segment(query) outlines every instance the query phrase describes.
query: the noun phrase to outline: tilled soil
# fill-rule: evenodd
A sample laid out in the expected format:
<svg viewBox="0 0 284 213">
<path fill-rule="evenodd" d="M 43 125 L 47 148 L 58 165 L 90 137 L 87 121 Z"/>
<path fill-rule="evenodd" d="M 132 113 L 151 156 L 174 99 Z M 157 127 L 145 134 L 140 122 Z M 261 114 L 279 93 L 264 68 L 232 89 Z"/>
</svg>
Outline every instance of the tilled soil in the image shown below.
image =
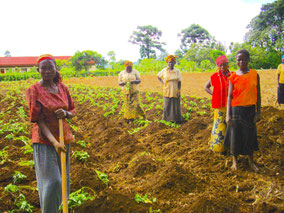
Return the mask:
<svg viewBox="0 0 284 213">
<path fill-rule="evenodd" d="M 200 212 L 284 212 L 283 197 L 283 174 L 284 111 L 267 105 L 262 108 L 262 119 L 257 125 L 259 146 L 260 150 L 255 153 L 256 164 L 260 168 L 260 172 L 256 173 L 249 168 L 247 157 L 243 156 L 239 158 L 239 171 L 233 171 L 229 168 L 232 164 L 231 157 L 217 154 L 211 151 L 208 144 L 210 137 L 213 119 L 212 111 L 208 108 L 203 109 L 206 113 L 202 115 L 192 112 L 190 119 L 177 128 L 170 127 L 154 120 L 161 119 L 161 109 L 153 109 L 147 112 L 147 118 L 153 122 L 133 135 L 127 132 L 139 126 L 132 122 L 126 122 L 118 113 L 120 109 L 117 110 L 115 115 L 105 118 L 103 109 L 91 106 L 86 102 L 80 105 L 74 97 L 76 105 L 76 116 L 70 123 L 78 128 L 74 133 L 76 141 L 83 140 L 90 144 L 86 149 L 74 142 L 71 146 L 72 153 L 79 150 L 88 152 L 90 156 L 87 162 L 82 162 L 71 156 L 71 192 L 86 186 L 96 193 L 96 197 L 93 201 L 89 201 L 74 209 L 73 212 L 160 212 Z M 15 198 L 12 193 L 3 193 L 4 187 L 13 182 L 12 177 L 14 171 L 19 171 L 28 177 L 19 184 L 28 202 L 34 206 L 34 212 L 40 212 L 38 194 L 36 190 L 36 180 L 33 168 L 20 166 L 17 163 L 22 160 L 32 160 L 32 154 L 22 154 L 23 143 L 16 140 L 6 140 L 7 133 L 0 134 L 0 150 L 8 145 L 9 160 L 0 166 L 0 212 L 6 212 L 15 208 L 14 204 Z M 10 111 L 3 119 L 4 123 L 15 117 L 17 108 L 11 110 L 9 106 L 13 99 L 1 103 L 1 112 Z M 136 193 L 143 195 L 147 194 L 150 199 L 157 201 L 150 203 L 138 203 L 133 200 Z M 108 175 L 109 187 L 97 178 L 96 169 Z M 27 117 L 23 122 L 29 126 L 29 133 L 18 133 L 18 136 L 25 136 L 30 137 L 31 127 Z M 202 100 L 188 97 L 188 99 L 196 102 L 198 106 L 204 103 L 209 103 L 207 99 Z M 142 94 L 141 101 L 147 103 L 144 99 L 145 94 Z M 3 90 L 0 94 L 1 99 L 5 97 Z M 27 116 L 28 112 L 27 106 L 23 105 Z M 186 114 L 186 109 L 182 108 L 182 113 Z M 16 106 L 22 106 L 21 102 Z M 32 187 L 23 187 L 27 185 Z"/>
</svg>

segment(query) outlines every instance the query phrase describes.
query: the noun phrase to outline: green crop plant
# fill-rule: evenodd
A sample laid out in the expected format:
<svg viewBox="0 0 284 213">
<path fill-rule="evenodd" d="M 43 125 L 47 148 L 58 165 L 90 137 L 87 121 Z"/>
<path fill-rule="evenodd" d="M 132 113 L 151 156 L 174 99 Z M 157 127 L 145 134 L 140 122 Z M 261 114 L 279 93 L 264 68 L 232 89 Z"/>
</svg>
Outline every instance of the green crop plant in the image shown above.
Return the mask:
<svg viewBox="0 0 284 213">
<path fill-rule="evenodd" d="M 22 161 L 17 164 L 20 166 L 28 166 L 32 168 L 34 167 L 34 161 L 32 160 L 25 160 L 27 161 Z"/>
<path fill-rule="evenodd" d="M 188 107 L 187 110 L 188 112 L 192 112 L 193 111 L 192 107 Z"/>
<path fill-rule="evenodd" d="M 78 140 L 80 141 L 75 142 L 83 148 L 85 148 L 91 144 L 89 143 L 88 143 L 83 140 Z"/>
<path fill-rule="evenodd" d="M 201 98 L 200 103 L 204 103 L 204 99 L 202 99 Z"/>
<path fill-rule="evenodd" d="M 21 106 L 20 108 L 19 106 L 17 113 L 20 118 L 25 119 L 26 117 L 26 116 L 23 106 Z"/>
<path fill-rule="evenodd" d="M 7 192 L 14 193 L 15 193 L 19 191 L 19 187 L 17 185 L 9 184 L 4 188 L 4 193 L 9 193 Z"/>
<path fill-rule="evenodd" d="M 183 114 L 183 118 L 187 121 L 191 118 L 191 113 L 189 112 L 185 112 L 187 113 Z"/>
<path fill-rule="evenodd" d="M 151 200 L 149 199 L 147 194 L 143 195 L 145 196 L 138 195 L 140 194 L 135 194 L 134 200 L 138 203 L 151 203 L 156 202 L 156 198 L 154 198 Z"/>
<path fill-rule="evenodd" d="M 204 103 L 201 107 L 202 109 L 206 109 L 207 107 Z"/>
<path fill-rule="evenodd" d="M 182 125 L 177 124 L 173 122 L 162 120 L 155 120 L 158 122 L 165 124 L 167 126 L 175 128 L 178 128 Z"/>
<path fill-rule="evenodd" d="M 32 213 L 34 207 L 27 202 L 25 196 L 22 194 L 20 194 L 16 199 L 14 203 L 14 205 L 18 207 L 18 209 L 14 210 L 11 211 L 13 212 L 23 212 Z"/>
<path fill-rule="evenodd" d="M 89 152 L 81 151 L 75 151 L 72 156 L 74 156 L 77 160 L 85 162 L 89 160 L 87 159 L 91 156 L 87 153 Z"/>
<path fill-rule="evenodd" d="M 0 152 L 0 164 L 4 164 L 8 159 L 8 151 L 5 150 L 8 149 L 8 146 L 5 146 Z"/>
<path fill-rule="evenodd" d="M 193 101 L 190 101 L 189 104 L 194 107 L 198 106 L 197 105 L 197 103 Z"/>
<path fill-rule="evenodd" d="M 23 181 L 26 177 L 27 179 L 27 176 L 18 171 L 15 171 L 13 175 L 13 182 L 14 184 L 22 182 L 22 179 Z"/>
<path fill-rule="evenodd" d="M 201 115 L 207 114 L 206 111 L 200 111 L 198 112 L 197 113 L 197 114 L 203 116 Z"/>
<path fill-rule="evenodd" d="M 109 180 L 108 179 L 108 175 L 105 174 L 105 173 L 98 171 L 100 170 L 95 170 L 95 172 L 96 172 L 99 179 L 107 185 L 105 186 L 108 186 Z"/>
<path fill-rule="evenodd" d="M 81 205 L 85 202 L 89 200 L 94 200 L 95 198 L 95 192 L 91 189 L 87 187 L 82 187 L 82 188 L 74 192 L 69 195 L 68 204 L 68 208 L 71 209 L 75 207 L 77 207 Z M 85 192 L 85 189 L 88 189 L 92 191 L 93 193 L 93 195 L 91 195 L 87 192 Z M 62 204 L 59 208 L 60 211 L 62 211 Z"/>
<path fill-rule="evenodd" d="M 163 212 L 159 209 L 155 210 L 153 210 L 152 207 L 149 208 L 149 213 L 161 213 Z"/>
<path fill-rule="evenodd" d="M 21 149 L 25 155 L 26 154 L 33 153 L 33 149 L 31 145 L 29 144 L 26 145 L 22 147 L 21 148 Z"/>
</svg>

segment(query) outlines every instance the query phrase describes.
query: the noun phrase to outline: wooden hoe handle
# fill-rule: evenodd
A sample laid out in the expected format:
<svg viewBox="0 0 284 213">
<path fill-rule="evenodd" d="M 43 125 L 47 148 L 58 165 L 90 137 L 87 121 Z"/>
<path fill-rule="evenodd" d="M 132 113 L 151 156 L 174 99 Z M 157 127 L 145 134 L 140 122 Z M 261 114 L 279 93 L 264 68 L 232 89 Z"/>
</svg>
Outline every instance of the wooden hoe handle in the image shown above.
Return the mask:
<svg viewBox="0 0 284 213">
<path fill-rule="evenodd" d="M 68 205 L 67 188 L 67 183 L 66 166 L 66 154 L 63 152 L 60 153 L 61 160 L 61 164 L 62 180 L 62 197 L 63 209 L 63 213 L 68 213 Z M 63 127 L 63 123 L 62 119 L 59 119 L 59 134 L 60 144 L 64 145 L 64 140 Z"/>
</svg>

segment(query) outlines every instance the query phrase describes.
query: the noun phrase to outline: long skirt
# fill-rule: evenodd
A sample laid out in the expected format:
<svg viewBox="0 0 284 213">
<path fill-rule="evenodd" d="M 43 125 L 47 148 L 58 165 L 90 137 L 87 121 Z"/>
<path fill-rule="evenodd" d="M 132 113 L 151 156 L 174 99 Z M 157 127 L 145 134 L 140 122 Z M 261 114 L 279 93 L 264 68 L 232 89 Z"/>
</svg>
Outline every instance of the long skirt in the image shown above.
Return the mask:
<svg viewBox="0 0 284 213">
<path fill-rule="evenodd" d="M 43 144 L 35 143 L 33 145 L 33 152 L 35 167 L 36 176 L 39 196 L 41 209 L 42 213 L 57 213 L 58 209 L 62 202 L 61 179 L 61 161 L 59 156 L 55 150 L 56 149 L 52 146 L 47 145 Z M 70 155 L 69 157 L 70 150 L 70 146 L 68 143 L 66 146 L 66 159 L 67 181 L 67 190 L 69 196 L 70 190 Z"/>
<path fill-rule="evenodd" d="M 123 100 L 124 102 L 122 107 L 122 111 L 124 114 L 124 118 L 127 119 L 135 119 L 140 117 L 140 116 L 144 117 L 145 116 L 145 112 L 144 111 L 140 105 L 140 95 L 138 91 L 136 92 L 127 94 L 123 94 Z"/>
<path fill-rule="evenodd" d="M 225 137 L 224 142 L 224 146 L 229 150 L 231 154 L 236 155 L 249 155 L 258 149 L 257 134 L 256 125 L 254 121 L 255 113 L 255 106 L 243 107 L 244 106 L 231 107 L 231 115 L 232 125 L 228 125 L 227 128 Z"/>
<path fill-rule="evenodd" d="M 226 131 L 226 107 L 221 107 L 223 108 L 219 108 L 215 109 L 214 114 L 214 120 L 211 134 L 210 147 L 212 151 L 222 153 L 224 152 L 224 147 L 223 142 L 224 144 L 224 139 Z"/>
<path fill-rule="evenodd" d="M 168 121 L 179 123 L 183 122 L 182 121 L 181 111 L 180 102 L 180 98 L 172 98 L 164 97 L 163 117 L 163 120 Z"/>
<path fill-rule="evenodd" d="M 284 84 L 279 84 L 278 90 L 277 93 L 277 100 L 278 104 L 284 104 Z"/>
</svg>

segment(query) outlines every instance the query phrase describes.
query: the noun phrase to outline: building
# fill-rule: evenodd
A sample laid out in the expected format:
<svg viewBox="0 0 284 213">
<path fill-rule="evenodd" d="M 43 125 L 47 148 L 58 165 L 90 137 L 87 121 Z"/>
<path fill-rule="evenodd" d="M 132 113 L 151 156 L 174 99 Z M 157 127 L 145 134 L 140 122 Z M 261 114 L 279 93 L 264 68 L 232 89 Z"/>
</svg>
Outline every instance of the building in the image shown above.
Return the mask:
<svg viewBox="0 0 284 213">
<path fill-rule="evenodd" d="M 0 71 L 1 73 L 5 73 L 10 70 L 13 72 L 26 72 L 30 71 L 30 69 L 37 66 L 36 63 L 38 57 L 0 57 Z M 71 56 L 53 56 L 58 60 L 67 60 L 71 58 Z"/>
</svg>

